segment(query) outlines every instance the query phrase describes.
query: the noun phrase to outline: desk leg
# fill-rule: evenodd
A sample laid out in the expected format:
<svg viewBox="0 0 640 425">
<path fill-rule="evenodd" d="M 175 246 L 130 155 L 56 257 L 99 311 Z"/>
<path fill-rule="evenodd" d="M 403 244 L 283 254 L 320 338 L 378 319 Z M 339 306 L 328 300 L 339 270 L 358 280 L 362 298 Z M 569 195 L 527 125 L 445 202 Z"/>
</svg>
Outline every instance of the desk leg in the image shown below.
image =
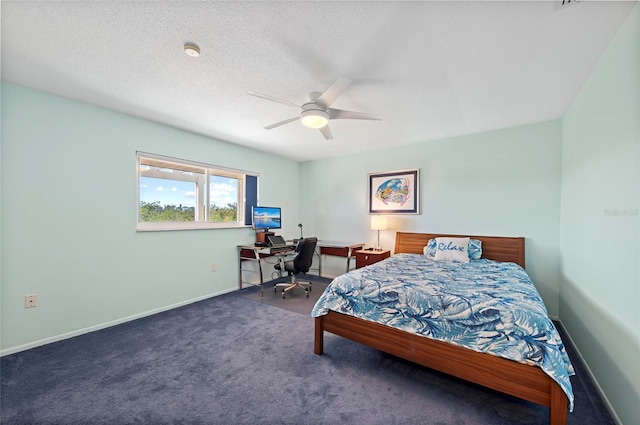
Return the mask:
<svg viewBox="0 0 640 425">
<path fill-rule="evenodd" d="M 239 289 L 242 290 L 242 249 L 238 247 L 239 270 Z"/>
<path fill-rule="evenodd" d="M 260 292 L 261 298 L 263 295 L 263 291 L 264 287 L 263 284 L 262 263 L 259 255 L 256 251 L 256 256 L 258 265 L 260 282 Z"/>
<path fill-rule="evenodd" d="M 243 261 L 253 261 L 257 262 L 259 275 L 260 287 L 261 296 L 263 296 L 264 281 L 262 273 L 262 266 L 260 254 L 253 248 L 253 257 L 248 256 L 244 257 L 242 255 L 243 250 L 250 250 L 246 247 L 239 247 L 238 252 L 239 261 L 238 265 L 239 279 L 239 287 L 241 291 L 243 288 L 243 269 L 242 267 Z M 252 281 L 249 285 L 256 286 Z"/>
<path fill-rule="evenodd" d="M 350 246 L 348 249 L 347 263 L 346 268 L 346 272 L 347 274 L 350 270 L 350 261 L 352 257 L 352 249 Z"/>
</svg>

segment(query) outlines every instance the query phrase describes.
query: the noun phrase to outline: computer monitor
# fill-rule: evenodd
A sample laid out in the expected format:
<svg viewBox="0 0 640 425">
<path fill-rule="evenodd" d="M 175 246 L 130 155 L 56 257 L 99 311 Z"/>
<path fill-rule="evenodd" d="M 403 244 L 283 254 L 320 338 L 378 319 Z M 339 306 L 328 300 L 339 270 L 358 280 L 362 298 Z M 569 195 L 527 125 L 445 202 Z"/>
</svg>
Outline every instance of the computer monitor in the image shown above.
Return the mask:
<svg viewBox="0 0 640 425">
<path fill-rule="evenodd" d="M 268 231 L 270 229 L 281 229 L 281 207 L 252 206 L 252 229 Z"/>
</svg>

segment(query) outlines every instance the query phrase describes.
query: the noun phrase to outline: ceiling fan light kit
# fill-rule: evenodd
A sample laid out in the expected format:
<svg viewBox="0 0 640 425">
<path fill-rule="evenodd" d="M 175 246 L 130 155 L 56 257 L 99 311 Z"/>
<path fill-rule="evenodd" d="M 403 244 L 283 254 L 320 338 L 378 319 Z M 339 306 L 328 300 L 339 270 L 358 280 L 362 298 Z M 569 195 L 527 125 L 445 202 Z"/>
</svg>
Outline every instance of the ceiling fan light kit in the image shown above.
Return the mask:
<svg viewBox="0 0 640 425">
<path fill-rule="evenodd" d="M 328 124 L 329 116 L 327 112 L 319 110 L 307 110 L 300 113 L 301 120 L 303 125 L 310 128 L 317 129 L 324 127 Z"/>
<path fill-rule="evenodd" d="M 251 91 L 247 94 L 257 97 L 301 109 L 299 116 L 283 120 L 265 127 L 264 128 L 268 130 L 287 124 L 294 121 L 301 120 L 302 124 L 310 128 L 319 129 L 322 135 L 328 140 L 332 139 L 332 134 L 328 125 L 328 120 L 341 119 L 382 120 L 382 116 L 371 114 L 330 108 L 331 105 L 340 94 L 351 84 L 351 80 L 344 78 L 340 78 L 330 87 L 323 93 L 315 92 L 309 93 L 309 102 L 302 105 L 298 105 L 290 101 Z"/>
</svg>

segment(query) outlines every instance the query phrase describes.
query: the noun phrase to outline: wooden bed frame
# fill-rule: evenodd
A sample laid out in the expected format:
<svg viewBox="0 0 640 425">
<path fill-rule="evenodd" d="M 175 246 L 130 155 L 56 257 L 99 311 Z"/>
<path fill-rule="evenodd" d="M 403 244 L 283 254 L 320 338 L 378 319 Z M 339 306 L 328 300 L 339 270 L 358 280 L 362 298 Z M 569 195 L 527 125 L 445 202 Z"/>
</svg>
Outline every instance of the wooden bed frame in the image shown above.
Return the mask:
<svg viewBox="0 0 640 425">
<path fill-rule="evenodd" d="M 538 367 L 524 364 L 492 355 L 478 352 L 459 346 L 416 335 L 384 325 L 329 310 L 327 315 L 315 318 L 314 353 L 320 356 L 323 352 L 323 338 L 326 331 L 404 359 L 522 399 L 549 407 L 549 425 L 565 425 L 567 420 L 568 400 L 561 387 Z M 514 262 L 524 267 L 525 256 L 524 249 L 524 238 L 502 237 L 469 236 L 482 241 L 482 257 L 498 261 Z M 395 253 L 423 253 L 423 249 L 429 239 L 442 236 L 463 237 L 459 235 L 447 235 L 398 232 L 396 236 Z"/>
</svg>

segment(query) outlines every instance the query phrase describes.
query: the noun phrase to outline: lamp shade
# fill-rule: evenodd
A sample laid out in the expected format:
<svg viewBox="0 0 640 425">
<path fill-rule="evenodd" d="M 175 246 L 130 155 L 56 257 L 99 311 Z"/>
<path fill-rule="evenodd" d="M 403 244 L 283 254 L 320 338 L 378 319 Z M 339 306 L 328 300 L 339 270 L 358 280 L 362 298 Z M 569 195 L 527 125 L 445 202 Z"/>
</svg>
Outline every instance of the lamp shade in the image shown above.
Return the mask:
<svg viewBox="0 0 640 425">
<path fill-rule="evenodd" d="M 387 216 L 374 215 L 372 216 L 371 217 L 371 229 L 374 230 L 386 230 L 387 228 Z"/>
</svg>

